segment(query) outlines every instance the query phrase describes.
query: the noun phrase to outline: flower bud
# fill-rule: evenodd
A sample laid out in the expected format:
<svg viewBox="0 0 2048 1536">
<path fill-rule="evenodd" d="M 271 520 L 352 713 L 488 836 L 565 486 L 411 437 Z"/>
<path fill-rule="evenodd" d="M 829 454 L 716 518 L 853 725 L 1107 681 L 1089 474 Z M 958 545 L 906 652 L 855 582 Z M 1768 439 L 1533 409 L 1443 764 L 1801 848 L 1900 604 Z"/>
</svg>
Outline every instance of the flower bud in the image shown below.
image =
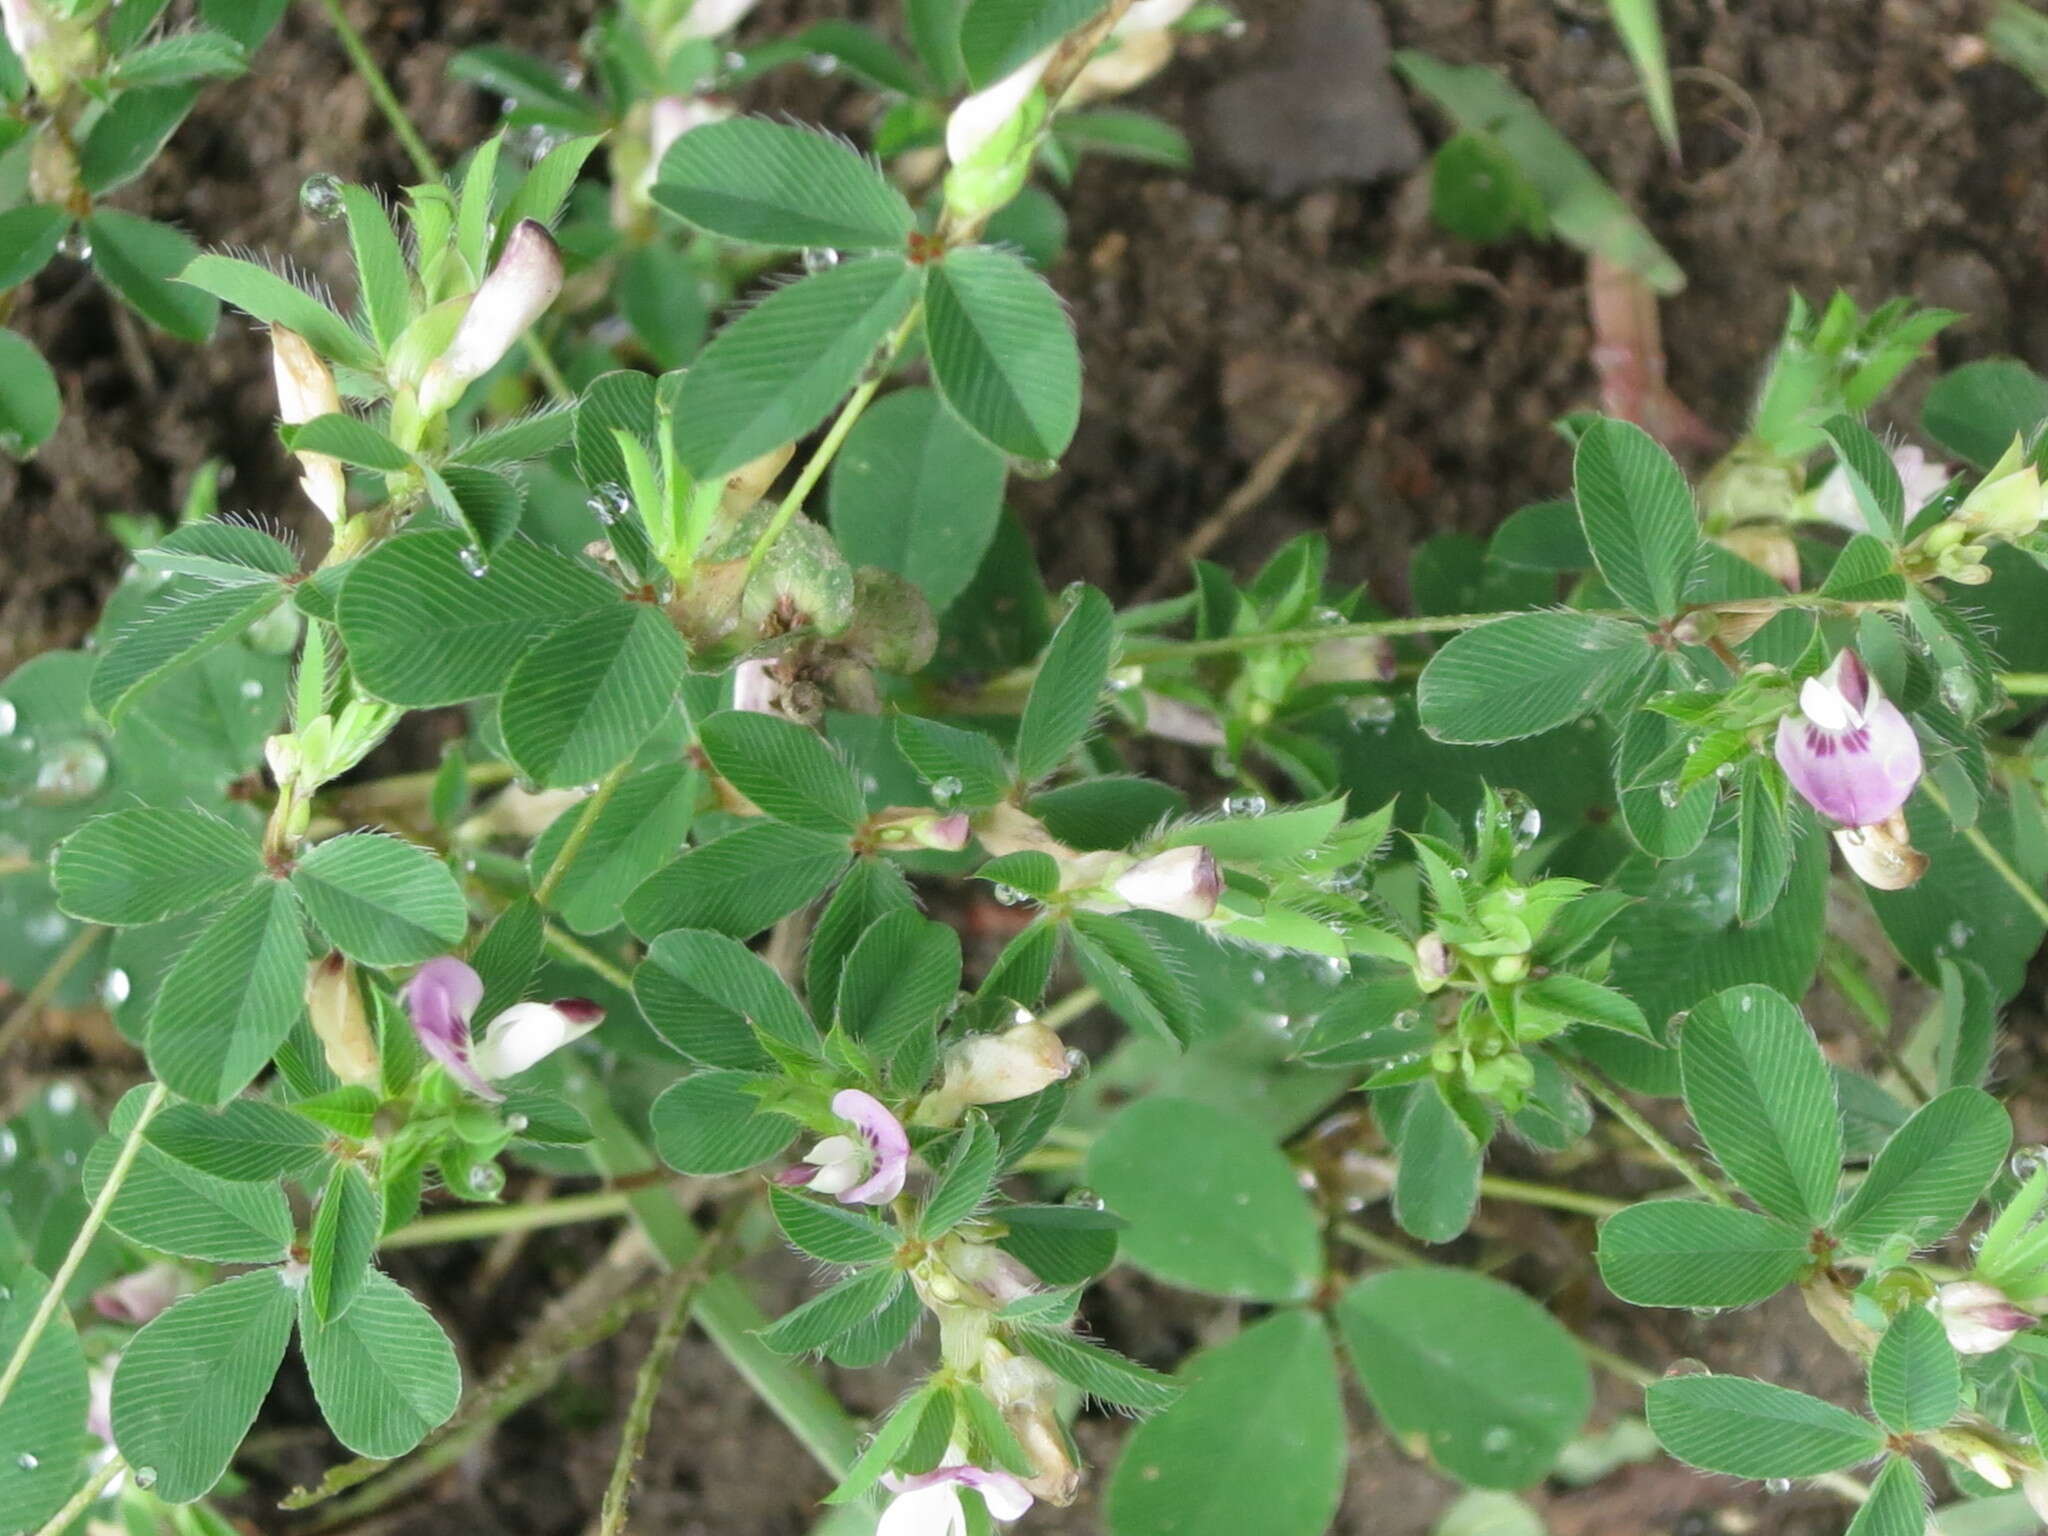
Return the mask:
<svg viewBox="0 0 2048 1536">
<path fill-rule="evenodd" d="M 571 998 L 549 1003 L 531 1001 L 519 1003 L 497 1015 L 487 1027 L 484 1039 L 475 1046 L 471 1060 L 477 1072 L 487 1080 L 495 1081 L 523 1073 L 547 1056 L 594 1030 L 604 1020 L 604 1009 L 587 999 Z"/>
<path fill-rule="evenodd" d="M 693 0 L 679 28 L 680 38 L 691 39 L 716 37 L 736 27 L 754 7 L 758 0 Z"/>
<path fill-rule="evenodd" d="M 1717 541 L 1728 551 L 1761 570 L 1791 591 L 1799 591 L 1801 584 L 1801 568 L 1796 544 L 1782 525 L 1774 523 L 1753 523 L 1731 528 L 1719 535 Z"/>
<path fill-rule="evenodd" d="M 1111 886 L 1118 898 L 1130 907 L 1163 912 L 1193 921 L 1202 921 L 1214 915 L 1223 886 L 1222 873 L 1211 850 L 1200 845 L 1170 849 L 1139 862 L 1114 879 Z"/>
<path fill-rule="evenodd" d="M 1222 747 L 1227 745 L 1227 734 L 1222 724 L 1212 712 L 1149 689 L 1142 693 L 1146 731 L 1156 737 L 1198 747 Z"/>
<path fill-rule="evenodd" d="M 878 843 L 894 846 L 908 845 L 940 852 L 958 852 L 966 847 L 972 833 L 971 820 L 965 812 L 943 812 L 921 808 L 892 808 L 875 813 L 868 821 L 868 831 Z"/>
<path fill-rule="evenodd" d="M 95 1290 L 91 1299 L 94 1309 L 103 1317 L 111 1321 L 139 1327 L 150 1322 L 184 1295 L 196 1289 L 192 1276 L 177 1265 L 162 1261 L 121 1277 Z"/>
<path fill-rule="evenodd" d="M 51 101 L 63 96 L 75 79 L 94 72 L 98 56 L 97 38 L 90 24 L 55 14 L 40 0 L 0 0 L 0 28 L 37 94 Z"/>
<path fill-rule="evenodd" d="M 2002 1347 L 2017 1334 L 2033 1327 L 2038 1320 L 2034 1314 L 2016 1304 L 1998 1287 L 1979 1281 L 1958 1281 L 1942 1285 L 1927 1305 L 1942 1322 L 1951 1346 L 1962 1355 L 1988 1354 Z"/>
<path fill-rule="evenodd" d="M 1417 983 L 1425 993 L 1434 993 L 1440 989 L 1456 969 L 1456 960 L 1449 947 L 1439 934 L 1433 931 L 1424 935 L 1416 942 L 1414 967 Z"/>
<path fill-rule="evenodd" d="M 428 370 L 420 386 L 420 409 L 429 416 L 448 409 L 466 386 L 493 368 L 559 295 L 565 277 L 559 248 L 546 227 L 535 219 L 523 219 L 512 231 L 494 269 L 474 294 L 449 346 Z"/>
<path fill-rule="evenodd" d="M 1003 1032 L 971 1034 L 949 1049 L 939 1087 L 924 1100 L 915 1118 L 920 1125 L 952 1124 L 969 1105 L 1005 1103 L 1032 1095 L 1069 1075 L 1073 1068 L 1058 1034 L 1035 1018 L 1027 1017 Z"/>
<path fill-rule="evenodd" d="M 962 1299 L 972 1298 L 993 1311 L 1037 1293 L 1040 1288 L 1037 1277 L 1029 1268 L 1006 1252 L 992 1245 L 949 1237 L 942 1245 L 943 1262 L 962 1289 Z"/>
<path fill-rule="evenodd" d="M 376 1041 L 354 978 L 352 964 L 337 951 L 313 963 L 307 976 L 306 998 L 311 1026 L 322 1043 L 328 1068 L 344 1085 L 380 1089 L 381 1069 Z"/>
<path fill-rule="evenodd" d="M 333 376 L 324 360 L 301 336 L 283 327 L 271 327 L 274 375 L 281 422 L 296 426 L 342 409 Z M 341 461 L 324 453 L 303 452 L 296 454 L 302 469 L 301 486 L 330 523 L 338 525 L 345 513 L 346 483 Z"/>
<path fill-rule="evenodd" d="M 948 117 L 945 136 L 948 158 L 956 168 L 973 160 L 1018 114 L 1037 87 L 1057 50 L 1050 46 L 1001 79 L 963 100 Z"/>
<path fill-rule="evenodd" d="M 2048 511 L 2048 493 L 2044 493 L 2038 470 L 2028 457 L 2023 443 L 2018 437 L 1960 505 L 1950 521 L 1974 536 L 2016 541 L 2035 531 Z"/>
<path fill-rule="evenodd" d="M 2035 1469 L 2025 1473 L 2021 1480 L 2022 1491 L 2032 1512 L 2045 1523 L 2048 1523 L 2048 1469 Z"/>
</svg>

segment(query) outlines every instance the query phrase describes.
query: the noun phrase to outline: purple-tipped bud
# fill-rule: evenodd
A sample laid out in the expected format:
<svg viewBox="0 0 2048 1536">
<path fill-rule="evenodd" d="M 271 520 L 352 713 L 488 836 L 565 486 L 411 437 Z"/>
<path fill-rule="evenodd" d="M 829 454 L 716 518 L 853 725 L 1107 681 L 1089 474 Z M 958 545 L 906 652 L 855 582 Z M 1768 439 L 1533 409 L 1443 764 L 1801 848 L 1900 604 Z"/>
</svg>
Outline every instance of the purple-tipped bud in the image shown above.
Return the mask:
<svg viewBox="0 0 2048 1536">
<path fill-rule="evenodd" d="M 920 1104 L 915 1121 L 924 1126 L 953 1124 L 970 1105 L 1003 1103 L 1030 1096 L 1069 1076 L 1075 1067 L 1057 1033 L 1034 1017 L 1023 1016 L 1006 1031 L 970 1034 L 948 1050 L 939 1086 Z"/>
<path fill-rule="evenodd" d="M 805 1187 L 836 1198 L 843 1204 L 887 1204 L 902 1192 L 908 1172 L 909 1142 L 902 1124 L 887 1107 L 861 1089 L 844 1089 L 833 1097 L 831 1110 L 850 1126 L 854 1134 L 829 1136 L 820 1140 L 798 1165 L 777 1176 L 777 1182 L 790 1187 Z"/>
<path fill-rule="evenodd" d="M 782 713 L 777 707 L 782 691 L 776 675 L 777 662 L 772 656 L 744 659 L 733 670 L 733 709 L 741 711 L 772 714 Z"/>
<path fill-rule="evenodd" d="M 1796 790 L 1819 812 L 1846 827 L 1863 828 L 1883 823 L 1901 809 L 1922 774 L 1922 754 L 1912 727 L 1897 707 L 1882 695 L 1852 649 L 1843 649 L 1825 672 L 1801 685 L 1800 712 L 1780 721 L 1775 740 L 1776 757 Z"/>
<path fill-rule="evenodd" d="M 449 346 L 429 369 L 420 389 L 421 408 L 429 414 L 447 409 L 467 385 L 493 368 L 559 295 L 565 277 L 560 250 L 547 228 L 535 219 L 524 219 L 513 229 L 494 268 L 476 292 Z"/>
<path fill-rule="evenodd" d="M 2001 1289 L 1980 1281 L 1959 1281 L 1942 1285 L 1928 1304 L 1944 1326 L 1950 1344 L 1960 1355 L 1988 1354 L 2004 1346 L 2014 1336 L 2033 1327 L 2038 1320 L 2035 1315 L 2011 1301 Z"/>
<path fill-rule="evenodd" d="M 1212 852 L 1207 847 L 1189 846 L 1169 850 L 1140 861 L 1114 880 L 1112 887 L 1118 897 L 1130 907 L 1159 911 L 1198 922 L 1213 915 L 1223 887 L 1222 873 Z"/>
<path fill-rule="evenodd" d="M 553 1002 L 523 1001 L 497 1015 L 486 1028 L 484 1039 L 474 1047 L 472 1062 L 479 1075 L 488 1080 L 501 1080 L 527 1070 L 549 1055 L 594 1030 L 604 1020 L 604 1009 L 588 999 L 570 998 Z"/>
<path fill-rule="evenodd" d="M 1034 1497 L 1016 1477 L 1005 1471 L 958 1464 L 941 1466 L 929 1472 L 907 1477 L 887 1472 L 881 1481 L 894 1497 L 876 1527 L 876 1536 L 963 1536 L 970 1528 L 966 1511 L 960 1501 L 960 1490 L 970 1489 L 980 1495 L 990 1517 L 1004 1524 L 1021 1518 L 1031 1507 Z"/>
</svg>

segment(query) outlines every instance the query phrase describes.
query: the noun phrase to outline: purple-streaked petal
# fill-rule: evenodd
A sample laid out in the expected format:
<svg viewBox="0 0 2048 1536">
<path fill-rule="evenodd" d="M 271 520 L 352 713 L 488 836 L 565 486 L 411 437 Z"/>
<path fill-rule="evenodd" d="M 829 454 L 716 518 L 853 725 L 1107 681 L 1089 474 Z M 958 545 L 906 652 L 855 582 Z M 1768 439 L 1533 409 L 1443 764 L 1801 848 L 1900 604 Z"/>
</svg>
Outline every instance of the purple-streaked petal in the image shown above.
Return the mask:
<svg viewBox="0 0 2048 1536">
<path fill-rule="evenodd" d="M 1802 694 L 1802 711 L 1779 722 L 1774 753 L 1796 791 L 1819 811 L 1844 827 L 1864 827 L 1884 822 L 1902 807 L 1922 774 L 1922 754 L 1910 722 L 1877 689 L 1852 651 L 1844 650 L 1821 678 L 1810 680 Z"/>
<path fill-rule="evenodd" d="M 472 1064 L 469 1018 L 483 997 L 483 983 L 474 970 L 458 958 L 446 956 L 425 962 L 399 995 L 421 1046 L 473 1094 L 494 1102 L 504 1097 L 479 1075 Z"/>
<path fill-rule="evenodd" d="M 992 1518 L 1007 1523 L 1022 1517 L 1035 1500 L 1021 1481 L 1008 1472 L 971 1465 L 943 1465 L 928 1472 L 906 1477 L 892 1473 L 884 1475 L 883 1484 L 904 1502 L 906 1496 L 914 1496 L 942 1488 L 968 1488 L 980 1495 Z M 943 1525 L 927 1525 L 906 1521 L 901 1524 L 905 1532 L 946 1529 Z M 932 1501 L 935 1511 L 939 1501 Z"/>
<path fill-rule="evenodd" d="M 872 1160 L 869 1176 L 861 1183 L 837 1195 L 841 1204 L 886 1204 L 902 1192 L 907 1175 L 910 1148 L 906 1131 L 896 1116 L 872 1096 L 858 1089 L 845 1089 L 834 1096 L 831 1107 L 834 1113 L 849 1122 L 867 1148 Z"/>
</svg>

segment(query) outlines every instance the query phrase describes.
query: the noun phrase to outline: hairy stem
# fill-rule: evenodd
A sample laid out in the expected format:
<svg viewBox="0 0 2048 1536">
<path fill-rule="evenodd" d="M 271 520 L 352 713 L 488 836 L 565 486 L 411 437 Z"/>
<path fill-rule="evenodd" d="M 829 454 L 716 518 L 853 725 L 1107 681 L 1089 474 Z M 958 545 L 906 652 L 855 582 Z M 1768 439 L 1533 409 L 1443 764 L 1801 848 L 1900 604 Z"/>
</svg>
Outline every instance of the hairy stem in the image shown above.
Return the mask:
<svg viewBox="0 0 2048 1536">
<path fill-rule="evenodd" d="M 341 46 L 422 179 L 427 182 L 438 182 L 441 173 L 435 158 L 410 120 L 386 76 L 371 54 L 361 34 L 347 17 L 341 0 L 320 0 Z"/>
<path fill-rule="evenodd" d="M 688 1269 L 677 1271 L 670 1283 L 666 1304 L 656 1334 L 636 1374 L 634 1393 L 621 1432 L 620 1446 L 602 1504 L 597 1536 L 622 1536 L 628 1514 L 633 1474 L 645 1448 L 661 1383 L 686 1334 L 696 1298 L 737 1224 L 728 1218 Z"/>
<path fill-rule="evenodd" d="M 1707 1173 L 1697 1160 L 1687 1154 L 1666 1138 L 1593 1068 L 1560 1054 L 1556 1059 L 1563 1068 L 1582 1088 L 1634 1134 L 1654 1153 L 1681 1175 L 1711 1203 L 1732 1207 L 1733 1199 Z"/>
<path fill-rule="evenodd" d="M 160 1082 L 152 1086 L 122 1144 L 104 1184 L 59 1268 L 55 1271 L 0 1377 L 0 1405 L 4 1403 L 26 1369 L 27 1362 L 42 1334 L 63 1303 L 64 1294 L 140 1153 L 145 1129 L 168 1098 L 168 1091 Z"/>
<path fill-rule="evenodd" d="M 632 975 L 619 965 L 591 948 L 550 922 L 543 928 L 544 942 L 565 958 L 584 966 L 602 979 L 623 990 L 631 991 L 633 983 Z"/>
<path fill-rule="evenodd" d="M 769 1320 L 733 1277 L 721 1274 L 701 1286 L 692 1303 L 692 1315 L 711 1341 L 813 1457 L 836 1478 L 843 1477 L 859 1454 L 860 1428 L 811 1372 L 768 1349 L 757 1337 Z M 597 1081 L 581 1076 L 568 1085 L 567 1098 L 581 1110 L 595 1132 L 590 1155 L 603 1172 L 617 1179 L 653 1169 L 654 1158 L 617 1113 Z M 694 1261 L 707 1242 L 664 1185 L 648 1185 L 631 1191 L 630 1208 L 656 1250 L 671 1268 L 685 1268 Z"/>
<path fill-rule="evenodd" d="M 85 958 L 107 930 L 89 925 L 82 928 L 0 1024 L 0 1059 L 4 1056 L 51 1000 L 71 973 Z"/>
<path fill-rule="evenodd" d="M 532 1205 L 488 1206 L 420 1218 L 382 1238 L 379 1251 L 426 1246 L 492 1237 L 507 1233 L 596 1221 L 628 1213 L 629 1193 L 615 1188 L 561 1197 Z"/>
</svg>

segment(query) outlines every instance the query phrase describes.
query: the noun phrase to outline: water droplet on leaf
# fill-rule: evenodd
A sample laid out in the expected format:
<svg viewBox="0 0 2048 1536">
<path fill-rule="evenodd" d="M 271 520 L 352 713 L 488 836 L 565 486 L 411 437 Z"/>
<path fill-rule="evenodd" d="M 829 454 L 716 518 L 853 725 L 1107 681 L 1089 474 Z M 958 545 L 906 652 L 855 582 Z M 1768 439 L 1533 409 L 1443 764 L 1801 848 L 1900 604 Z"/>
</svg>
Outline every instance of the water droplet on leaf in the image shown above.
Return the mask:
<svg viewBox="0 0 2048 1536">
<path fill-rule="evenodd" d="M 299 198 L 302 208 L 315 219 L 326 222 L 339 218 L 344 211 L 344 200 L 340 180 L 331 174 L 323 172 L 307 177 L 300 187 Z"/>
<path fill-rule="evenodd" d="M 117 967 L 108 971 L 102 981 L 100 993 L 104 1005 L 110 1009 L 118 1007 L 128 999 L 132 991 L 131 978 L 125 970 Z"/>
<path fill-rule="evenodd" d="M 1068 1206 L 1096 1210 L 1107 1210 L 1107 1200 L 1093 1189 L 1086 1186 L 1076 1186 L 1064 1196 L 1062 1203 Z"/>
<path fill-rule="evenodd" d="M 610 526 L 632 511 L 633 504 L 629 495 L 623 487 L 612 481 L 596 486 L 586 501 L 586 507 L 601 524 Z"/>
<path fill-rule="evenodd" d="M 490 568 L 488 561 L 480 550 L 472 546 L 465 546 L 459 553 L 458 557 L 463 568 L 470 577 L 481 579 L 488 576 Z"/>
</svg>

